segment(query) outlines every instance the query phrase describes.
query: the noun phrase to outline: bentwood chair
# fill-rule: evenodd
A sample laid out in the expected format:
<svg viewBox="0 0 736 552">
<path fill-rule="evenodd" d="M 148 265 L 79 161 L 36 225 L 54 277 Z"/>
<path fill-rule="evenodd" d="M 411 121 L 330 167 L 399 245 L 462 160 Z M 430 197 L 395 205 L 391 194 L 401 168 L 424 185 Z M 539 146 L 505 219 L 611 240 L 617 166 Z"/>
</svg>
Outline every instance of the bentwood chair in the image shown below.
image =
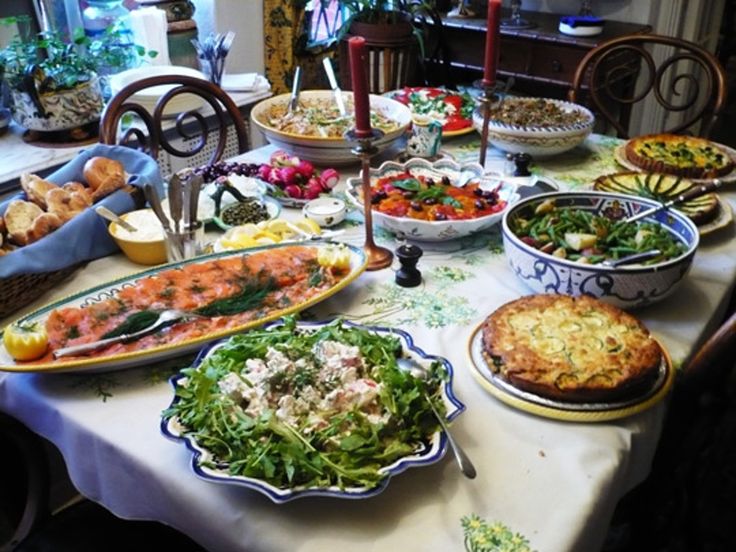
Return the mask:
<svg viewBox="0 0 736 552">
<path fill-rule="evenodd" d="M 622 138 L 629 138 L 629 125 L 634 107 L 639 103 L 640 116 L 657 129 L 652 132 L 685 133 L 708 137 L 719 114 L 725 105 L 727 93 L 726 74 L 719 61 L 710 53 L 696 44 L 677 38 L 652 34 L 638 34 L 619 37 L 603 43 L 590 51 L 580 62 L 576 70 L 568 96 L 571 102 L 586 104 Z"/>
<path fill-rule="evenodd" d="M 175 157 L 186 158 L 210 151 L 208 165 L 222 158 L 233 128 L 237 142 L 237 154 L 250 150 L 248 129 L 239 108 L 225 91 L 207 80 L 181 75 L 162 75 L 142 79 L 127 85 L 110 100 L 102 113 L 100 125 L 100 142 L 106 144 L 124 144 L 146 152 L 157 160 L 162 150 Z M 153 107 L 136 102 L 136 94 L 151 87 L 163 87 L 164 91 Z M 204 107 L 176 113 L 176 107 L 193 105 L 181 95 L 191 94 L 200 98 Z M 133 114 L 140 121 L 121 129 L 121 121 Z M 212 114 L 204 112 L 208 105 Z M 183 141 L 183 146 L 173 143 Z"/>
</svg>

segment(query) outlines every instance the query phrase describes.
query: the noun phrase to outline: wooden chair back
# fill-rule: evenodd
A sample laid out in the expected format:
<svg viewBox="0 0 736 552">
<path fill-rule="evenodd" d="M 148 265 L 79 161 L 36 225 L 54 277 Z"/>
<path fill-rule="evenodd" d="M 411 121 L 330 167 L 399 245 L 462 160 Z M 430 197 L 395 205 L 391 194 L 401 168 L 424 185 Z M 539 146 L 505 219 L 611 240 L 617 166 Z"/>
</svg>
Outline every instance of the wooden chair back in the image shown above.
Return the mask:
<svg viewBox="0 0 736 552">
<path fill-rule="evenodd" d="M 569 100 L 576 103 L 585 103 L 595 111 L 597 117 L 606 121 L 621 138 L 627 138 L 632 106 L 652 97 L 665 112 L 664 127 L 655 132 L 693 133 L 705 137 L 709 136 L 717 117 L 725 105 L 727 93 L 726 74 L 719 61 L 710 53 L 696 44 L 676 38 L 652 34 L 638 34 L 619 37 L 603 43 L 590 51 L 578 64 L 568 96 Z M 700 123 L 700 131 L 692 132 L 692 128 Z"/>
<path fill-rule="evenodd" d="M 214 132 L 216 142 L 208 163 L 213 163 L 221 159 L 227 145 L 228 127 L 234 128 L 238 144 L 238 154 L 250 150 L 250 142 L 247 127 L 239 108 L 225 91 L 209 81 L 193 77 L 180 75 L 164 75 L 145 78 L 127 85 L 108 102 L 101 116 L 99 141 L 105 144 L 123 144 L 144 151 L 154 158 L 158 158 L 159 152 L 163 150 L 176 157 L 185 158 L 195 156 L 208 145 L 210 133 Z M 167 119 L 166 109 L 170 102 L 183 94 L 192 94 L 202 99 L 207 105 L 200 109 L 178 113 L 173 120 Z M 159 86 L 168 87 L 156 102 L 153 112 L 135 101 L 135 94 L 145 89 Z M 135 114 L 141 123 L 121 128 L 121 122 L 127 114 Z M 189 142 L 184 150 L 171 142 L 177 138 L 183 138 Z M 208 105 L 211 110 L 211 115 L 202 112 Z M 211 127 L 207 120 L 215 122 Z"/>
</svg>

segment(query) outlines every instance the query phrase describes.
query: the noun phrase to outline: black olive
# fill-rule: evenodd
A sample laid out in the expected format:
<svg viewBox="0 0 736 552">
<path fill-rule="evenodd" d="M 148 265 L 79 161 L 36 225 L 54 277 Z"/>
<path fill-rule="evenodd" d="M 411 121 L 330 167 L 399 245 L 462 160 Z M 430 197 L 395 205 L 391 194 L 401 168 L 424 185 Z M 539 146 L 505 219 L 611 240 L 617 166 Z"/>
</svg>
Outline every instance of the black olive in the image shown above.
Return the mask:
<svg viewBox="0 0 736 552">
<path fill-rule="evenodd" d="M 418 211 L 422 211 L 423 207 L 422 207 L 421 203 L 420 203 L 416 201 L 412 201 L 410 204 L 410 206 L 413 210 Z"/>
<path fill-rule="evenodd" d="M 450 185 L 451 183 L 450 178 L 446 175 L 442 177 L 442 184 L 446 185 Z"/>
<path fill-rule="evenodd" d="M 476 199 L 478 200 L 475 200 L 474 204 L 477 209 L 481 210 L 486 208 L 486 206 L 485 202 L 481 199 Z"/>
<path fill-rule="evenodd" d="M 434 219 L 438 221 L 442 221 L 447 219 L 447 216 L 442 212 L 436 212 L 434 215 Z"/>
<path fill-rule="evenodd" d="M 431 186 L 435 185 L 435 182 L 433 178 L 427 178 L 425 182 L 426 182 L 427 186 Z"/>
<path fill-rule="evenodd" d="M 482 189 L 478 188 L 476 188 L 475 190 L 474 188 L 473 194 L 476 196 L 483 197 L 485 193 Z"/>
<path fill-rule="evenodd" d="M 423 201 L 424 204 L 429 205 L 433 205 L 437 203 L 437 201 L 435 198 L 429 197 L 430 198 L 425 198 Z"/>
</svg>

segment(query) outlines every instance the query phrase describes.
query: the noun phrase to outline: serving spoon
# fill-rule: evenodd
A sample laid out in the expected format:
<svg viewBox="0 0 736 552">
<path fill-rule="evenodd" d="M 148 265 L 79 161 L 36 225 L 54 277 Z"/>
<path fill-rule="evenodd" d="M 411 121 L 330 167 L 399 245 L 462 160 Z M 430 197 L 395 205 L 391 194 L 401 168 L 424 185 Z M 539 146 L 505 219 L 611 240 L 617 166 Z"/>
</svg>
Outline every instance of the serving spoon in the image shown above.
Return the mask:
<svg viewBox="0 0 736 552">
<path fill-rule="evenodd" d="M 82 355 L 119 342 L 129 342 L 177 323 L 204 318 L 203 316 L 176 309 L 169 309 L 160 312 L 157 319 L 150 325 L 138 331 L 127 334 L 122 334 L 117 336 L 78 345 L 62 348 L 53 351 L 54 358 Z"/>
<path fill-rule="evenodd" d="M 95 212 L 103 218 L 110 222 L 114 222 L 124 229 L 130 232 L 135 232 L 139 229 L 129 223 L 112 211 L 103 206 L 95 206 Z"/>
<path fill-rule="evenodd" d="M 447 436 L 448 442 L 462 473 L 469 479 L 474 479 L 476 476 L 476 469 L 466 454 L 454 440 L 444 419 L 436 409 L 429 396 L 425 391 L 424 396 L 441 427 Z M 407 372 L 416 378 L 425 381 L 429 378 L 428 370 L 413 359 L 407 358 L 398 358 L 397 363 L 400 370 Z"/>
</svg>

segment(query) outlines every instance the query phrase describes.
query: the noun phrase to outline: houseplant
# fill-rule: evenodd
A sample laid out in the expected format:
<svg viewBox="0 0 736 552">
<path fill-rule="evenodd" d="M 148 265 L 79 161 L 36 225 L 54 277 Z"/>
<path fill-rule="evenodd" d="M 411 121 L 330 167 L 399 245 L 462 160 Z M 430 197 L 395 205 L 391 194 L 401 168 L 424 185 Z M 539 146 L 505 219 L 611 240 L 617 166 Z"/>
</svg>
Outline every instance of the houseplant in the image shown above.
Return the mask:
<svg viewBox="0 0 736 552">
<path fill-rule="evenodd" d="M 64 39 L 59 32 L 47 31 L 32 36 L 29 31 L 28 19 L 22 17 L 0 18 L 0 24 L 17 24 L 19 32 L 0 53 L 0 77 L 7 84 L 12 100 L 11 110 L 14 121 L 31 130 L 47 132 L 71 129 L 98 120 L 104 103 L 99 76 L 135 65 L 146 52 L 141 48 L 125 41 L 122 30 L 113 26 L 97 37 L 92 39 L 84 35 L 83 29 L 76 29 L 69 40 Z"/>
<path fill-rule="evenodd" d="M 405 80 L 411 80 L 416 70 L 417 66 L 421 67 L 427 55 L 427 39 L 428 29 L 435 29 L 437 36 L 441 31 L 442 23 L 434 1 L 416 0 L 337 0 L 338 5 L 344 10 L 345 20 L 336 37 L 339 42 L 340 59 L 345 60 L 348 52 L 344 42 L 351 36 L 361 36 L 365 38 L 367 46 L 379 48 L 386 59 L 378 61 L 386 66 L 402 65 L 393 60 L 392 49 L 396 56 L 405 56 L 406 64 L 403 75 L 392 75 L 391 83 L 371 83 L 372 91 L 381 92 L 394 86 L 408 84 Z M 347 62 L 342 62 L 340 72 L 344 87 L 348 87 L 349 75 L 347 69 Z M 331 0 L 322 0 L 324 6 Z M 411 52 L 415 46 L 417 51 Z"/>
</svg>

